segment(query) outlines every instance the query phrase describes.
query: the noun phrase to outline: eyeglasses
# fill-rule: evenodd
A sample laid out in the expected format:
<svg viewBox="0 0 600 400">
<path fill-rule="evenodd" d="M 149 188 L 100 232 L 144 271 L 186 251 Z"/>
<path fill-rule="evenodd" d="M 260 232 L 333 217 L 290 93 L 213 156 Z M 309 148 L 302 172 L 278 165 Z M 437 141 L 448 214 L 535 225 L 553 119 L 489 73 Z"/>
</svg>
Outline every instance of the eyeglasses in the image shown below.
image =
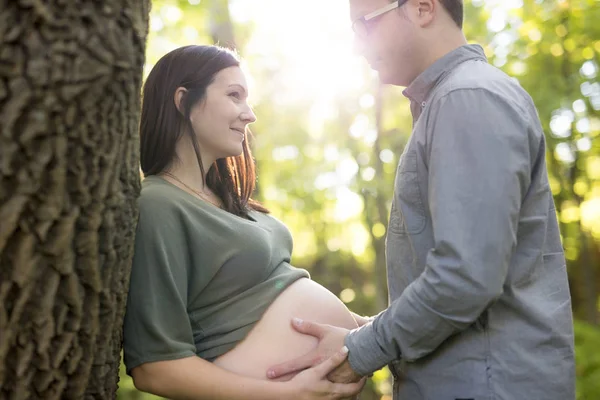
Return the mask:
<svg viewBox="0 0 600 400">
<path fill-rule="evenodd" d="M 373 25 L 373 19 L 380 16 L 405 4 L 409 0 L 398 0 L 390 4 L 363 16 L 354 21 L 352 25 L 352 28 L 356 35 L 360 37 L 366 37 L 369 35 Z"/>
</svg>

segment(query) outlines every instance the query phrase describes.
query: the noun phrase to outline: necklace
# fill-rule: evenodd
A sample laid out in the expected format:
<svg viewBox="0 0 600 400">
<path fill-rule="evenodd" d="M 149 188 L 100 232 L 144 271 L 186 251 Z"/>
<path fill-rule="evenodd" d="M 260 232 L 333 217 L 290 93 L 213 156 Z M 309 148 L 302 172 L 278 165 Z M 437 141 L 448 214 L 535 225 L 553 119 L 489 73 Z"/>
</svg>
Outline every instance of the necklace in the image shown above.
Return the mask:
<svg viewBox="0 0 600 400">
<path fill-rule="evenodd" d="M 203 200 L 219 208 L 220 209 L 222 204 L 213 202 L 207 195 L 199 191 L 194 189 L 186 184 L 178 178 L 172 174 L 168 172 L 163 172 L 163 176 L 164 175 L 168 176 L 182 185 L 190 191 L 197 195 Z"/>
</svg>

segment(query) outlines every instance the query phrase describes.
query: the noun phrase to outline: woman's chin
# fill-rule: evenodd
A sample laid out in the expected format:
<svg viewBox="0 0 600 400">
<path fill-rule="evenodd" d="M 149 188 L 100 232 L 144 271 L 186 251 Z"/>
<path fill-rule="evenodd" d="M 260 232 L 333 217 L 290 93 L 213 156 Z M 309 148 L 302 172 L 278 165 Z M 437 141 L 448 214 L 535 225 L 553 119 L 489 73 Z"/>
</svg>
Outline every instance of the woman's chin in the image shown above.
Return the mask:
<svg viewBox="0 0 600 400">
<path fill-rule="evenodd" d="M 231 146 L 228 148 L 223 150 L 218 158 L 218 159 L 222 159 L 231 157 L 235 157 L 239 156 L 243 154 L 243 148 L 241 142 L 240 144 L 236 146 L 236 145 Z"/>
</svg>

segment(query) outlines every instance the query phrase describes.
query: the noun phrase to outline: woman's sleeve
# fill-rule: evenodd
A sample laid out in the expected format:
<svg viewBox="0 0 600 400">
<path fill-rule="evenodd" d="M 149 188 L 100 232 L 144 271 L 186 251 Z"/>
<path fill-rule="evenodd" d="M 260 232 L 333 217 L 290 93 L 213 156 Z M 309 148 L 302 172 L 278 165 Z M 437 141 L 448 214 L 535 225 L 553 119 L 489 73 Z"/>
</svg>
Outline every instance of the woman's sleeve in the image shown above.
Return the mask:
<svg viewBox="0 0 600 400">
<path fill-rule="evenodd" d="M 161 207 L 150 208 L 140 203 L 140 216 L 136 233 L 134 252 L 127 305 L 124 322 L 124 360 L 128 373 L 135 367 L 148 362 L 171 360 L 194 356 L 196 348 L 187 309 L 187 241 L 184 236 L 180 221 Z"/>
</svg>

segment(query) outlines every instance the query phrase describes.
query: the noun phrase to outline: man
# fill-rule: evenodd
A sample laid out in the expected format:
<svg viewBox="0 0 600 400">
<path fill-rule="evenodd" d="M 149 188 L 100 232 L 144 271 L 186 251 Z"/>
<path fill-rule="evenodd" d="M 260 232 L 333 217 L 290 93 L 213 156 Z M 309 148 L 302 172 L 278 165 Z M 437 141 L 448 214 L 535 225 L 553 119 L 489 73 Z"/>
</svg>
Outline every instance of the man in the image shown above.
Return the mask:
<svg viewBox="0 0 600 400">
<path fill-rule="evenodd" d="M 517 82 L 487 63 L 482 47 L 468 44 L 462 32 L 463 6 L 460 0 L 349 0 L 357 47 L 385 83 L 407 87 L 403 94 L 410 99 L 414 123 L 412 135 L 400 159 L 388 229 L 386 254 L 391 305 L 354 332 L 301 320 L 294 325 L 298 331 L 319 337 L 319 348 L 304 357 L 270 369 L 270 377 L 305 368 L 345 345 L 349 348 L 348 360 L 329 376 L 334 381 L 353 380 L 389 365 L 395 378 L 394 398 L 405 400 L 516 400 L 574 400 L 574 354 L 571 307 L 564 256 L 547 176 L 544 137 L 533 102 Z"/>
</svg>

